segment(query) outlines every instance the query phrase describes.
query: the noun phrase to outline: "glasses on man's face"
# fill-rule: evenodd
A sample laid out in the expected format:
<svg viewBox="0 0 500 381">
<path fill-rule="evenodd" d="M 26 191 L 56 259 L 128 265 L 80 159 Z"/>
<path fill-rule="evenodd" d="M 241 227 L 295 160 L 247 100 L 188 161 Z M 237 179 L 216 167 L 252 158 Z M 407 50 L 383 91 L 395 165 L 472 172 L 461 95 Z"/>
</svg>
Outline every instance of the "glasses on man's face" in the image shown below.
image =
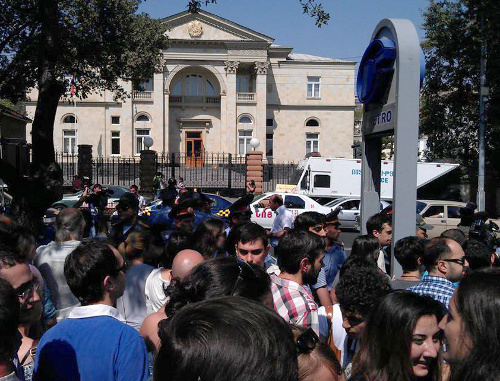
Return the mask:
<svg viewBox="0 0 500 381">
<path fill-rule="evenodd" d="M 296 346 L 298 354 L 305 354 L 309 353 L 315 349 L 316 345 L 319 341 L 319 338 L 315 332 L 310 328 L 309 328 L 301 334 L 297 339 Z"/>
<path fill-rule="evenodd" d="M 463 256 L 463 257 L 456 259 L 442 259 L 444 260 L 442 261 L 455 263 L 461 266 L 464 266 L 466 260 L 467 260 L 466 256 Z"/>
<path fill-rule="evenodd" d="M 254 270 L 251 265 L 244 261 L 238 258 L 236 258 L 237 263 L 239 268 L 239 273 L 230 295 L 234 295 L 238 288 L 240 286 L 244 279 L 246 279 L 246 280 L 255 278 L 255 275 Z"/>
<path fill-rule="evenodd" d="M 245 256 L 249 254 L 254 255 L 260 255 L 263 251 L 262 247 L 261 249 L 249 250 L 242 249 L 238 249 L 238 251 L 241 255 Z"/>
<path fill-rule="evenodd" d="M 342 311 L 342 318 L 348 322 L 351 327 L 354 327 L 362 323 L 365 319 L 360 317 L 356 317 L 351 315 L 348 315 L 346 312 Z"/>
<path fill-rule="evenodd" d="M 25 283 L 16 289 L 15 290 L 17 295 L 20 300 L 24 302 L 28 301 L 33 297 L 34 293 L 34 292 L 38 292 L 40 289 L 40 285 L 37 279 L 35 278 L 34 278 L 30 281 Z"/>
</svg>

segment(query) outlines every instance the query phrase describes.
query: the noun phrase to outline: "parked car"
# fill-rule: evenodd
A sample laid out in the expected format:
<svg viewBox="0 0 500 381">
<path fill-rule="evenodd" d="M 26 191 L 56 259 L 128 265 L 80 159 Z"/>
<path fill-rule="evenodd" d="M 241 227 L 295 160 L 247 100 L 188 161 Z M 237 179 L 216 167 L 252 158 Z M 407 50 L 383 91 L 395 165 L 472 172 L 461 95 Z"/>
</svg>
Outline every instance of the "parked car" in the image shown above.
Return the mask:
<svg viewBox="0 0 500 381">
<path fill-rule="evenodd" d="M 351 229 L 359 231 L 360 202 L 360 198 L 352 197 L 342 197 L 325 204 L 326 207 L 330 207 L 332 211 L 339 208 L 340 210 L 338 217 L 342 229 Z M 390 203 L 384 200 L 380 200 L 380 210 L 382 210 L 390 205 Z"/>
<path fill-rule="evenodd" d="M 108 202 L 106 207 L 105 214 L 112 214 L 121 196 L 125 193 L 130 192 L 130 188 L 125 186 L 117 185 L 102 185 L 102 190 L 107 190 L 109 194 L 108 198 Z M 73 194 L 64 194 L 62 199 L 52 204 L 52 207 L 56 209 L 63 209 L 69 207 L 73 207 L 77 202 L 81 198 L 83 191 L 80 191 Z M 81 206 L 86 208 L 86 202 Z"/>
<path fill-rule="evenodd" d="M 218 195 L 209 193 L 205 193 L 203 194 L 214 201 L 211 206 L 211 213 L 215 215 L 220 212 L 226 210 L 232 203 L 226 199 Z M 153 201 L 145 207 L 143 211 L 140 212 L 140 215 L 150 216 L 157 212 L 162 207 L 162 203 L 161 199 Z"/>
<path fill-rule="evenodd" d="M 271 228 L 276 215 L 269 207 L 269 200 L 272 195 L 277 194 L 281 195 L 284 201 L 284 205 L 296 216 L 307 211 L 314 211 L 325 214 L 325 215 L 331 212 L 331 208 L 324 206 L 304 195 L 288 193 L 271 192 L 262 195 L 253 201 L 250 206 L 253 213 L 251 219 L 252 221 L 257 223 L 267 229 Z"/>
</svg>

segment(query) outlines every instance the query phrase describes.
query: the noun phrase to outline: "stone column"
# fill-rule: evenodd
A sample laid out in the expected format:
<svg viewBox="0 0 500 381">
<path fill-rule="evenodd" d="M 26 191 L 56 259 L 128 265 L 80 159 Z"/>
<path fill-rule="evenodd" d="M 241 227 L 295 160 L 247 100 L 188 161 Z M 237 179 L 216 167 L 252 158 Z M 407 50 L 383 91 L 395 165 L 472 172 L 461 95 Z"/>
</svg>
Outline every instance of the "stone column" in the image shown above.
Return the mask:
<svg viewBox="0 0 500 381">
<path fill-rule="evenodd" d="M 77 170 L 78 174 L 82 179 L 87 178 L 89 179 L 89 184 L 92 184 L 92 145 L 78 145 L 78 161 Z"/>
<path fill-rule="evenodd" d="M 225 61 L 226 79 L 227 90 L 226 97 L 226 128 L 224 132 L 226 139 L 226 148 L 229 153 L 237 154 L 236 128 L 236 101 L 237 97 L 236 88 L 236 75 L 239 64 L 239 61 Z"/>
<path fill-rule="evenodd" d="M 142 150 L 140 153 L 140 162 L 139 173 L 140 185 L 141 193 L 148 195 L 152 195 L 154 191 L 153 186 L 153 180 L 156 170 L 156 151 L 150 150 Z"/>
<path fill-rule="evenodd" d="M 269 63 L 264 61 L 256 61 L 254 67 L 256 78 L 256 112 L 255 119 L 254 137 L 258 138 L 262 145 L 263 143 L 262 149 L 265 153 L 266 147 L 265 148 L 266 139 L 266 121 L 267 99 L 267 70 L 269 66 Z"/>
<path fill-rule="evenodd" d="M 256 186 L 255 194 L 259 194 L 263 193 L 263 152 L 259 151 L 253 151 L 246 154 L 246 184 L 253 180 Z"/>
</svg>

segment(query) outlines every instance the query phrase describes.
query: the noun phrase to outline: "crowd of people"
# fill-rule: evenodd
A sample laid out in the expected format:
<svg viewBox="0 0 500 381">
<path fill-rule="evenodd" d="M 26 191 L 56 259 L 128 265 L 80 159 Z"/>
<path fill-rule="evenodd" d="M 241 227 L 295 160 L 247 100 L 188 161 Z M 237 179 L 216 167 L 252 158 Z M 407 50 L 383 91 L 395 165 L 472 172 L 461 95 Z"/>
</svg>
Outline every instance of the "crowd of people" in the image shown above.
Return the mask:
<svg viewBox="0 0 500 381">
<path fill-rule="evenodd" d="M 273 195 L 268 206 L 277 214 L 270 232 L 251 221 L 252 187 L 221 216 L 210 214 L 211 199 L 157 173 L 155 193 L 163 203 L 155 215 L 138 214 L 144 202 L 135 186 L 121 196 L 110 222 L 104 214 L 100 185 L 86 189 L 78 208 L 66 208 L 56 215 L 53 238 L 49 232 L 37 234 L 7 216 L 0 216 L 0 380 L 18 381 L 89 380 L 286 381 L 480 381 L 500 380 L 500 271 L 494 241 L 460 226 L 445 232 L 438 238 L 427 239 L 427 231 L 433 228 L 417 215 L 415 235 L 396 241 L 393 256 L 403 268 L 402 276 L 390 277 L 392 228 L 391 214 L 384 211 L 369 218 L 366 225 L 367 234 L 356 237 L 349 256 L 339 238 L 341 230 L 337 209 L 326 215 L 309 211 L 296 216 L 288 210 L 280 195 Z"/>
</svg>

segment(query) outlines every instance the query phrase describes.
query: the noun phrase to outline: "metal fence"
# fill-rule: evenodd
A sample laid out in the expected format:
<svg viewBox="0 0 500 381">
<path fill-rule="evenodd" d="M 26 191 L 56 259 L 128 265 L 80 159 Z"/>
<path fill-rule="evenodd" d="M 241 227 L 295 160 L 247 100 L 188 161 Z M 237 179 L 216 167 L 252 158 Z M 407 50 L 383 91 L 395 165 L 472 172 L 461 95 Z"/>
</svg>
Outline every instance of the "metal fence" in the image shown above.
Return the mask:
<svg viewBox="0 0 500 381">
<path fill-rule="evenodd" d="M 275 190 L 277 184 L 289 184 L 293 185 L 297 184 L 298 178 L 301 172 L 297 168 L 297 164 L 293 163 L 275 163 L 271 164 L 263 164 L 263 192 L 270 192 Z"/>
<path fill-rule="evenodd" d="M 226 153 L 204 153 L 195 157 L 182 153 L 172 153 L 157 156 L 157 171 L 163 173 L 167 178 L 172 177 L 177 178 L 182 177 L 187 187 L 192 187 L 202 189 L 206 191 L 225 190 L 239 190 L 245 188 L 246 166 L 244 157 Z"/>
</svg>

